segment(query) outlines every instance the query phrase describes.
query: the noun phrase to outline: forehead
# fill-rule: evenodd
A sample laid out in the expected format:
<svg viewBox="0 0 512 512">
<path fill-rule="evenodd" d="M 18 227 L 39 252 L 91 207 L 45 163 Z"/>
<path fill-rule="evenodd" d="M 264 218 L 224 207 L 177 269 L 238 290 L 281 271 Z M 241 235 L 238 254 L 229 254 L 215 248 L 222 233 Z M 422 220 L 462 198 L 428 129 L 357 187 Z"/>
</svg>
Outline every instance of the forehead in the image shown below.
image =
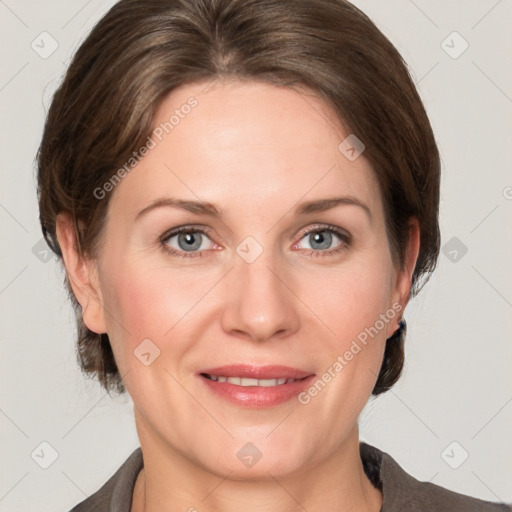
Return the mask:
<svg viewBox="0 0 512 512">
<path fill-rule="evenodd" d="M 283 207 L 302 198 L 320 197 L 340 193 L 357 196 L 362 199 L 374 210 L 380 208 L 380 196 L 375 175 L 364 155 L 351 162 L 339 146 L 350 134 L 327 103 L 307 89 L 282 87 L 262 82 L 243 82 L 231 80 L 187 84 L 173 91 L 164 99 L 155 113 L 151 147 L 116 188 L 112 201 L 136 208 L 142 208 L 150 201 L 165 194 L 220 204 L 227 202 L 235 206 L 239 203 L 249 209 L 251 202 L 262 204 L 281 203 Z"/>
</svg>

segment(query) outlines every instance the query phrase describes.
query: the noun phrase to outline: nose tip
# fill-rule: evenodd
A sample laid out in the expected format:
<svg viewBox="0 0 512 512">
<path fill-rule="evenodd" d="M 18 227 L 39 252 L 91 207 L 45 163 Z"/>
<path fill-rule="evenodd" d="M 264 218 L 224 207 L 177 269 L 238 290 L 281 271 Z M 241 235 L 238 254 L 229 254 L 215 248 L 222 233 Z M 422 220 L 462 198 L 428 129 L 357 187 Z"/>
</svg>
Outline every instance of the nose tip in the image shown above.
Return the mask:
<svg viewBox="0 0 512 512">
<path fill-rule="evenodd" d="M 283 278 L 279 276 L 275 268 L 270 265 L 268 260 L 261 256 L 249 264 L 241 258 L 231 273 L 227 284 L 226 301 L 222 316 L 222 326 L 226 332 L 247 338 L 254 341 L 261 342 L 277 337 L 282 337 L 296 331 L 299 323 L 294 301 L 294 297 L 283 283 Z"/>
</svg>

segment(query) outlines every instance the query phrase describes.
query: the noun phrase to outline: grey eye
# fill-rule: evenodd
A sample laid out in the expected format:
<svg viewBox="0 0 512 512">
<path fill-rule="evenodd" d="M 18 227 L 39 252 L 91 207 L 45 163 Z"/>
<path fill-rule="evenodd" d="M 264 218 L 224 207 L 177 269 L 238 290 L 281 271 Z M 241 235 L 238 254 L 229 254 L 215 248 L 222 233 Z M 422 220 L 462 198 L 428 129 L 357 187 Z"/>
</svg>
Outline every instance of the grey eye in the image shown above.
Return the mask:
<svg viewBox="0 0 512 512">
<path fill-rule="evenodd" d="M 164 243 L 176 251 L 191 252 L 195 252 L 201 250 L 210 248 L 208 245 L 209 238 L 206 234 L 199 230 L 190 230 L 176 233 L 169 235 Z"/>
<path fill-rule="evenodd" d="M 201 239 L 202 235 L 196 232 L 194 233 L 180 233 L 178 236 L 178 244 L 180 248 L 186 251 L 191 250 L 196 250 L 200 248 L 202 241 Z"/>
<path fill-rule="evenodd" d="M 333 238 L 333 234 L 326 230 L 322 230 L 324 231 L 319 231 L 312 233 L 308 235 L 311 248 L 316 249 L 322 250 L 329 249 L 331 245 Z"/>
</svg>

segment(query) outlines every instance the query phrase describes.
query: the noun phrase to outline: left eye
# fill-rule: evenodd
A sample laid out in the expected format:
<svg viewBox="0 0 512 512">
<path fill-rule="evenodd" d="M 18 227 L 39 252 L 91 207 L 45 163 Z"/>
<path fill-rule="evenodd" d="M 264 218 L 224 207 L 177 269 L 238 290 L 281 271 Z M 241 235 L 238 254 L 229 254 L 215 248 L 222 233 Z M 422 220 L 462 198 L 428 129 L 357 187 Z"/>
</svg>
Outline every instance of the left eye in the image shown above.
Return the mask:
<svg viewBox="0 0 512 512">
<path fill-rule="evenodd" d="M 315 250 L 331 252 L 337 250 L 330 247 L 336 238 L 342 242 L 341 245 L 348 244 L 348 236 L 331 228 L 321 228 L 305 233 L 301 240 L 306 240 L 310 247 L 304 247 L 300 246 L 300 241 L 296 246 L 300 248 L 311 249 Z"/>
</svg>

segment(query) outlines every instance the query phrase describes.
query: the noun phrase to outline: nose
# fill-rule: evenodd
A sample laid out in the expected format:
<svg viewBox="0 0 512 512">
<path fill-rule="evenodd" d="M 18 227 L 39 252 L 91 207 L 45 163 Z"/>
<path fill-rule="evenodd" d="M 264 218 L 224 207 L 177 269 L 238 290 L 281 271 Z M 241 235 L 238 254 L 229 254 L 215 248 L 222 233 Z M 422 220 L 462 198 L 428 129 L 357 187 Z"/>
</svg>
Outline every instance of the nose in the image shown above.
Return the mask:
<svg viewBox="0 0 512 512">
<path fill-rule="evenodd" d="M 240 257 L 235 258 L 235 268 L 230 272 L 225 284 L 226 302 L 222 315 L 222 327 L 228 334 L 258 342 L 264 342 L 274 337 L 279 338 L 286 337 L 296 332 L 299 325 L 299 318 L 297 308 L 299 302 L 293 293 L 293 280 L 289 272 L 287 273 L 283 267 L 276 268 L 275 259 L 269 250 L 264 252 L 254 261 L 250 264 Z"/>
</svg>

